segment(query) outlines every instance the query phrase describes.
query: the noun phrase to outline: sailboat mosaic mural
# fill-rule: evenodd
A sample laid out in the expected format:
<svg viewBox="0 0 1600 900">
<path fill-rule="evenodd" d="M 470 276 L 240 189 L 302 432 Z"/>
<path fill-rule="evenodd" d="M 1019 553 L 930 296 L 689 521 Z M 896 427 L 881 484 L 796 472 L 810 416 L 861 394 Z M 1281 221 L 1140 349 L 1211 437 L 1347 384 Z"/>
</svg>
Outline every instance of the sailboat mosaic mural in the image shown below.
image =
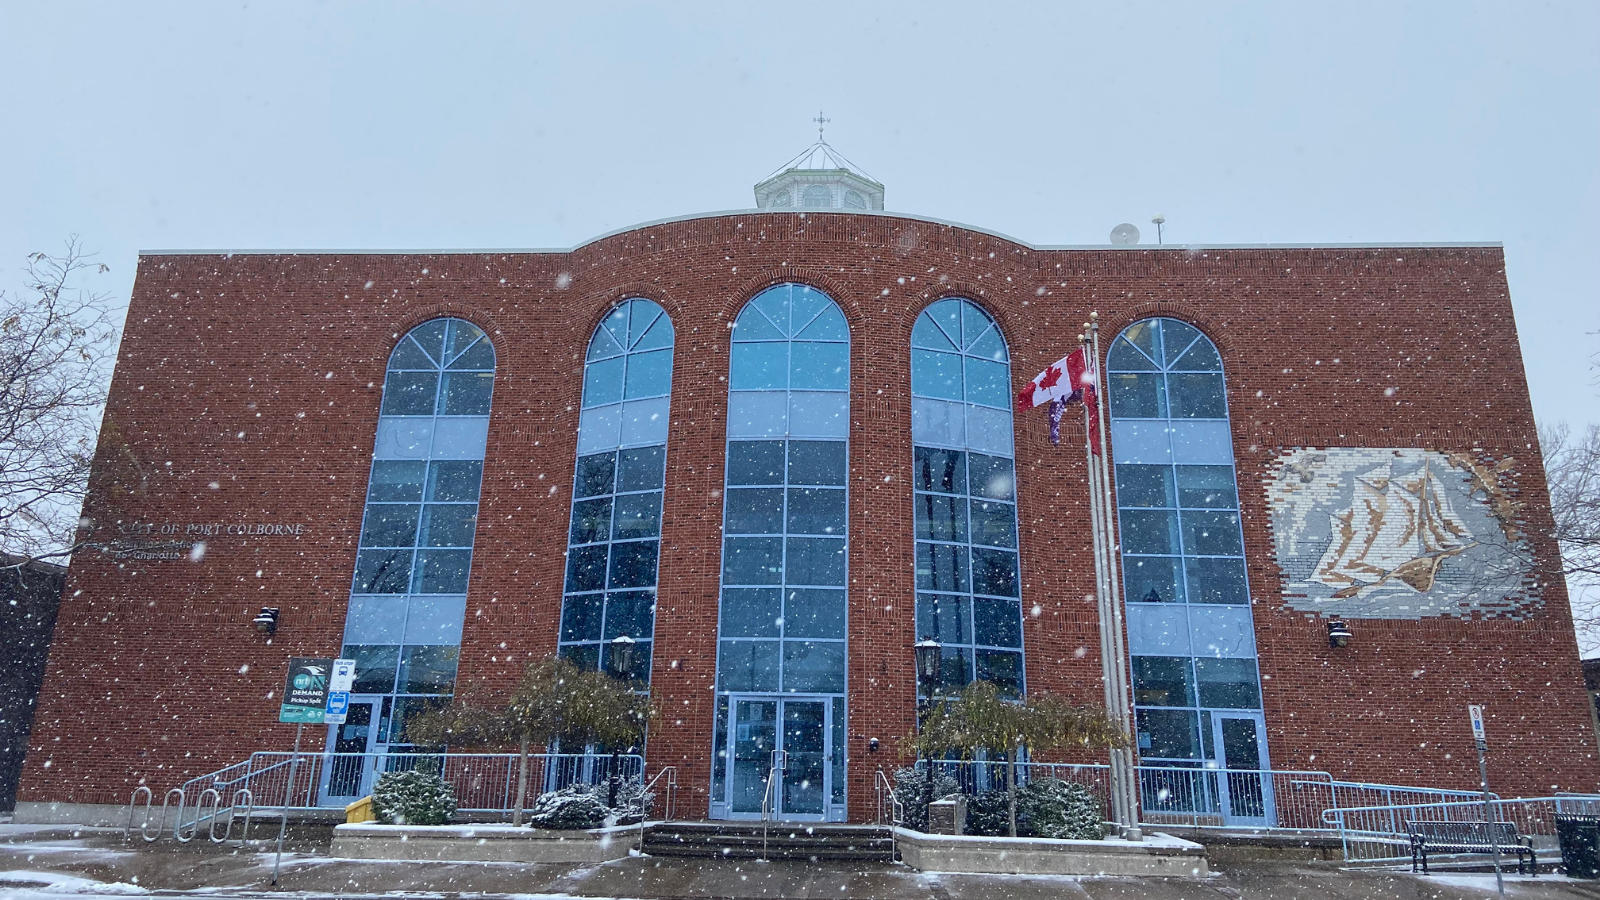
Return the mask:
<svg viewBox="0 0 1600 900">
<path fill-rule="evenodd" d="M 1278 562 L 1285 575 L 1284 595 L 1290 608 L 1349 617 L 1417 619 L 1432 616 L 1522 616 L 1540 602 L 1531 577 L 1528 546 L 1515 521 L 1519 507 L 1506 483 L 1514 460 L 1489 462 L 1468 454 L 1416 449 L 1330 448 L 1292 450 L 1281 455 L 1268 491 Z"/>
</svg>

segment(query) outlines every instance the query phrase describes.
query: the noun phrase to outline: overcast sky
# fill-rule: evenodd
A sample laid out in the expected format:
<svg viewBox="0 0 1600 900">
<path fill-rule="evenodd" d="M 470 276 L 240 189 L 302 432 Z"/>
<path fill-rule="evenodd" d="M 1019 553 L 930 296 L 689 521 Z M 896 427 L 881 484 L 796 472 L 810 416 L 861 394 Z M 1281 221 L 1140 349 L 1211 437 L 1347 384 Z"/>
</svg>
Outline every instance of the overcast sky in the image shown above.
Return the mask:
<svg viewBox="0 0 1600 900">
<path fill-rule="evenodd" d="M 1600 222 L 1600 3 L 1046 3 L 659 4 L 68 3 L 0 1 L 0 287 L 17 288 L 24 256 L 77 232 L 113 269 L 97 286 L 126 298 L 139 249 L 567 247 L 609 230 L 657 218 L 753 206 L 751 186 L 816 138 L 810 119 L 825 109 L 830 142 L 886 186 L 888 209 L 974 224 L 1038 244 L 1102 244 L 1113 225 L 1166 215 L 1171 243 L 1503 241 L 1536 412 L 1546 421 L 1600 422 L 1594 355 L 1600 350 L 1600 295 L 1594 269 Z"/>
</svg>

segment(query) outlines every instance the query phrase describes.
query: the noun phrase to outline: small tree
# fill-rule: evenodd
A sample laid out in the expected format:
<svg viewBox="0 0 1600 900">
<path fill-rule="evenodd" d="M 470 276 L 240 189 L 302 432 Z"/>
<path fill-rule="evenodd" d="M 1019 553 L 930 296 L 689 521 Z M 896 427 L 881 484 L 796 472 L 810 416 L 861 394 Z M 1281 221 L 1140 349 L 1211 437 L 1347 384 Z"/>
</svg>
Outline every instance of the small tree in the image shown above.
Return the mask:
<svg viewBox="0 0 1600 900">
<path fill-rule="evenodd" d="M 567 659 L 551 655 L 530 663 L 509 699 L 503 707 L 487 708 L 460 701 L 448 708 L 422 715 L 407 725 L 407 735 L 415 743 L 472 747 L 518 745 L 519 769 L 513 825 L 521 825 L 526 804 L 530 746 L 534 743 L 549 745 L 558 741 L 626 746 L 641 742 L 654 712 L 651 700 L 624 682 L 598 671 L 584 671 Z"/>
<path fill-rule="evenodd" d="M 981 680 L 968 685 L 956 697 L 942 699 L 925 714 L 920 730 L 908 737 L 907 748 L 930 757 L 951 754 L 970 760 L 985 752 L 1002 753 L 1006 766 L 1007 813 L 1010 837 L 1017 837 L 1016 763 L 1018 754 L 1024 748 L 1040 751 L 1071 748 L 1103 749 L 1122 745 L 1125 740 L 1118 725 L 1101 709 L 1074 706 L 1061 698 L 1043 694 L 1030 696 L 1020 702 L 1004 698 L 996 685 Z"/>
</svg>

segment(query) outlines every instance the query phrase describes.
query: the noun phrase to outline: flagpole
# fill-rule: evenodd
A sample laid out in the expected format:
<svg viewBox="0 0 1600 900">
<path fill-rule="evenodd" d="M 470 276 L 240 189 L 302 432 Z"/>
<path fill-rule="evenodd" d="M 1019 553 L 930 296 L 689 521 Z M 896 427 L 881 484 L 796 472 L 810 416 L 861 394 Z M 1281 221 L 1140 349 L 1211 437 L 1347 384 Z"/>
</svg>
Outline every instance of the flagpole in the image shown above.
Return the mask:
<svg viewBox="0 0 1600 900">
<path fill-rule="evenodd" d="M 1139 824 L 1139 797 L 1137 771 L 1134 767 L 1134 754 L 1129 663 L 1125 641 L 1125 623 L 1120 587 L 1118 551 L 1112 528 L 1113 512 L 1110 487 L 1109 436 L 1106 406 L 1108 399 L 1103 389 L 1100 354 L 1098 312 L 1092 312 L 1089 333 L 1092 356 L 1096 402 L 1101 445 L 1099 459 L 1101 516 L 1105 554 L 1107 565 L 1105 581 L 1108 588 L 1107 600 L 1111 614 L 1111 635 L 1115 664 L 1116 711 L 1127 745 L 1116 752 L 1123 770 L 1122 803 L 1126 810 L 1126 839 L 1133 841 L 1143 840 Z"/>
<path fill-rule="evenodd" d="M 1093 545 L 1097 608 L 1099 621 L 1100 653 L 1105 706 L 1109 715 L 1116 716 L 1117 699 L 1114 653 L 1108 626 L 1111 618 L 1107 604 L 1108 596 L 1104 555 L 1106 549 L 1103 537 L 1102 508 L 1099 498 L 1100 485 L 1093 444 L 1091 414 L 1087 404 L 1083 403 L 1083 412 L 1085 462 L 1088 477 L 1090 520 Z M 1110 782 L 1108 788 L 1112 818 L 1121 830 L 1125 830 L 1128 820 L 1120 761 L 1116 751 L 1111 752 Z M 1081 346 L 1086 355 L 1090 349 L 1087 334 L 1079 334 Z M 1082 385 L 1076 385 L 1075 390 L 1082 390 Z"/>
</svg>

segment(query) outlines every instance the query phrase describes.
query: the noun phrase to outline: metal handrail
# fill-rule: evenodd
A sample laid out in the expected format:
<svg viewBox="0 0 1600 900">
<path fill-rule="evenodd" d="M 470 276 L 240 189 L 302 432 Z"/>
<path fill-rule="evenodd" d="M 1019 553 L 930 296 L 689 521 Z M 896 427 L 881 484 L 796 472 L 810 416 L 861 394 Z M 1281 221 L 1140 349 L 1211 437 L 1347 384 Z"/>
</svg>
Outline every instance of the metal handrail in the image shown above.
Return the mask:
<svg viewBox="0 0 1600 900">
<path fill-rule="evenodd" d="M 640 812 L 638 853 L 643 853 L 645 827 L 648 816 L 647 812 L 652 790 L 663 777 L 667 778 L 666 786 L 667 794 L 665 821 L 671 821 L 675 813 L 675 796 L 677 787 L 675 766 L 667 766 L 662 769 L 642 787 L 640 797 Z"/>
<path fill-rule="evenodd" d="M 891 860 L 899 861 L 898 844 L 898 828 L 903 824 L 905 816 L 905 807 L 895 794 L 893 787 L 881 766 L 875 771 L 874 786 L 877 796 L 877 817 L 879 825 L 883 825 L 888 829 L 891 845 Z M 889 823 L 883 822 L 886 797 L 889 810 Z"/>
<path fill-rule="evenodd" d="M 768 831 L 772 813 L 775 806 L 775 788 L 779 781 L 777 776 L 780 769 L 775 763 L 770 769 L 762 800 L 762 854 L 761 859 L 765 862 L 768 858 Z"/>
</svg>

